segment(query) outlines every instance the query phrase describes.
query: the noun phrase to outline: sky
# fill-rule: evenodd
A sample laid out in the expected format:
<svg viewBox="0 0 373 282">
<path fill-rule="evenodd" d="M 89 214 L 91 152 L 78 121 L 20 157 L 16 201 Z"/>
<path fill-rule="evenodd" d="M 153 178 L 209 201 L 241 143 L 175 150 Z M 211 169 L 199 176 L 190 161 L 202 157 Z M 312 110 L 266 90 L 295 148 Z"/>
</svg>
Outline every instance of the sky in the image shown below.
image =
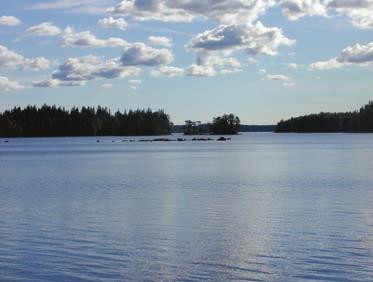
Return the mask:
<svg viewBox="0 0 373 282">
<path fill-rule="evenodd" d="M 282 119 L 320 111 L 343 111 L 354 110 L 373 99 L 373 0 L 135 0 L 1 0 L 0 11 L 0 111 L 16 106 L 51 104 L 68 108 L 76 106 L 106 106 L 113 111 L 140 108 L 164 109 L 178 125 L 189 119 L 206 122 L 219 115 L 226 113 L 235 113 L 246 124 L 274 124 Z"/>
</svg>

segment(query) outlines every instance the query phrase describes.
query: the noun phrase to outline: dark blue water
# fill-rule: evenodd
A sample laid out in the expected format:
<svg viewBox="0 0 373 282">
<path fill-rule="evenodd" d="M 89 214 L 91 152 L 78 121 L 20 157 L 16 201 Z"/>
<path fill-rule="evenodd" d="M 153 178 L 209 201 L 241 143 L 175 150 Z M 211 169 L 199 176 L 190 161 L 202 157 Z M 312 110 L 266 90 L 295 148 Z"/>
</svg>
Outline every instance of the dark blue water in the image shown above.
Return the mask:
<svg viewBox="0 0 373 282">
<path fill-rule="evenodd" d="M 101 143 L 96 143 L 97 138 L 11 139 L 6 144 L 0 139 L 0 281 L 198 281 L 202 280 L 219 281 L 235 280 L 260 281 L 372 281 L 373 273 L 373 135 L 325 134 L 295 135 L 297 134 L 267 134 L 236 135 L 231 142 L 120 143 L 121 138 L 101 138 Z"/>
</svg>

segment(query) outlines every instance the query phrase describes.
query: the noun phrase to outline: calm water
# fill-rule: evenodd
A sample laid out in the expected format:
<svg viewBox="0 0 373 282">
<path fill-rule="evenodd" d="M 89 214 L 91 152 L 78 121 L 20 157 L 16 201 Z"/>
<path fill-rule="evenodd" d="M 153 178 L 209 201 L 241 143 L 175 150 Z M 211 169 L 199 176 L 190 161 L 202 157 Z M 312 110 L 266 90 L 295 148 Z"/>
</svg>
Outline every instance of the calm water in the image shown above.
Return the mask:
<svg viewBox="0 0 373 282">
<path fill-rule="evenodd" d="M 237 280 L 260 281 L 373 281 L 373 135 L 323 134 L 300 135 L 292 134 L 253 133 L 234 137 L 231 142 L 145 143 L 122 143 L 120 138 L 100 138 L 102 142 L 96 143 L 97 138 L 11 139 L 6 144 L 0 139 L 0 281 L 161 281 Z"/>
</svg>

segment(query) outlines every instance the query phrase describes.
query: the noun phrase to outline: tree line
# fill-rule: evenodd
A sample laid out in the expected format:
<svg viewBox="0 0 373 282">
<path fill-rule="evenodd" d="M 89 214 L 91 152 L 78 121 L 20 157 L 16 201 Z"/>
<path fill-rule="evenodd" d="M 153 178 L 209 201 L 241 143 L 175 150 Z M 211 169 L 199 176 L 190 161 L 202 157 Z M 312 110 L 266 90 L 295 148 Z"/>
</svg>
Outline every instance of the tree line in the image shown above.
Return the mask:
<svg viewBox="0 0 373 282">
<path fill-rule="evenodd" d="M 355 133 L 373 132 L 373 102 L 371 101 L 359 110 L 351 112 L 337 113 L 328 113 L 322 112 L 318 114 L 312 114 L 293 118 L 286 120 L 281 120 L 276 127 L 276 132 L 295 132 L 299 133 L 334 132 L 348 132 Z"/>
<path fill-rule="evenodd" d="M 70 111 L 60 107 L 45 105 L 39 108 L 35 106 L 28 106 L 24 108 L 17 107 L 0 113 L 0 137 L 44 137 L 49 136 L 53 137 L 64 136 L 114 136 L 137 135 L 167 135 L 171 133 L 172 125 L 170 118 L 163 110 L 154 111 L 150 109 L 141 109 L 125 111 L 117 111 L 113 114 L 106 108 L 98 106 L 97 108 L 92 107 L 72 108 Z"/>
<path fill-rule="evenodd" d="M 239 117 L 238 117 L 233 114 L 225 114 L 221 116 L 214 117 L 212 123 L 202 124 L 201 121 L 195 121 L 189 120 L 185 121 L 184 130 L 184 135 L 192 135 L 207 134 L 232 135 L 237 134 L 240 128 L 240 121 Z"/>
<path fill-rule="evenodd" d="M 173 129 L 173 124 L 170 120 L 170 117 L 162 110 L 154 111 L 149 108 L 125 111 L 117 111 L 113 113 L 107 108 L 99 106 L 97 108 L 93 107 L 85 107 L 79 108 L 75 107 L 70 110 L 63 108 L 54 106 L 43 105 L 42 107 L 28 106 L 24 108 L 18 107 L 0 113 L 0 137 L 48 137 L 71 136 L 128 136 L 151 135 L 170 135 Z M 204 134 L 237 134 L 240 127 L 240 119 L 232 114 L 215 117 L 212 122 L 205 126 L 200 122 L 186 121 L 184 128 L 184 133 L 189 135 Z"/>
</svg>

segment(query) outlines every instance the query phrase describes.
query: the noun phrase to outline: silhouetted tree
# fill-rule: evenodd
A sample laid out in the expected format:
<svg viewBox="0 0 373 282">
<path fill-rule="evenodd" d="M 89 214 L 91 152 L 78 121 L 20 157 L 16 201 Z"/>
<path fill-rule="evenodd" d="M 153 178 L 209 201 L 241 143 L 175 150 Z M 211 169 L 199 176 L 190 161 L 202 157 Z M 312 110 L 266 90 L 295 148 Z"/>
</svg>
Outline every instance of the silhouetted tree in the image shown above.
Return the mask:
<svg viewBox="0 0 373 282">
<path fill-rule="evenodd" d="M 210 124 L 210 132 L 214 134 L 222 134 L 226 135 L 237 134 L 239 130 L 240 126 L 240 119 L 236 116 L 232 114 L 227 115 L 226 113 L 225 115 L 217 117 L 214 118 L 212 124 Z"/>
<path fill-rule="evenodd" d="M 185 120 L 184 130 L 184 134 L 187 135 L 197 135 L 202 133 L 200 129 L 201 125 L 201 121 L 197 121 L 187 120 L 186 122 Z"/>
<path fill-rule="evenodd" d="M 287 120 L 281 120 L 276 127 L 276 132 L 297 132 L 301 133 L 324 132 L 373 132 L 373 102 L 370 102 L 358 111 L 342 113 L 326 113 L 322 112 L 318 114 L 312 114 L 289 119 Z"/>
</svg>

